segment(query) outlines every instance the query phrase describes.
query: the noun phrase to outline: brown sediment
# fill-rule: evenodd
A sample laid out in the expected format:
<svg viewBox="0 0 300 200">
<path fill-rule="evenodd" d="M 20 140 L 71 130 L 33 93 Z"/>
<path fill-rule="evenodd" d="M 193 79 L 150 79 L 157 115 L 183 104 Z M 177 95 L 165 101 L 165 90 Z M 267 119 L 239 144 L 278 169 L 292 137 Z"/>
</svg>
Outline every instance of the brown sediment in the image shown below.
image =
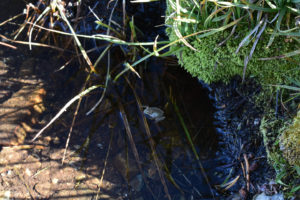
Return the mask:
<svg viewBox="0 0 300 200">
<path fill-rule="evenodd" d="M 0 105 L 0 145 L 5 146 L 18 145 L 23 144 L 28 133 L 33 131 L 32 126 L 38 123 L 38 115 L 42 113 L 45 109 L 43 102 L 43 98 L 47 92 L 43 89 L 43 85 L 40 81 L 33 79 L 19 80 L 21 84 L 21 88 L 17 91 L 9 98 Z M 1 61 L 2 68 L 8 67 Z M 0 83 L 5 84 L 5 82 Z M 5 85 L 0 85 L 4 87 Z"/>
</svg>

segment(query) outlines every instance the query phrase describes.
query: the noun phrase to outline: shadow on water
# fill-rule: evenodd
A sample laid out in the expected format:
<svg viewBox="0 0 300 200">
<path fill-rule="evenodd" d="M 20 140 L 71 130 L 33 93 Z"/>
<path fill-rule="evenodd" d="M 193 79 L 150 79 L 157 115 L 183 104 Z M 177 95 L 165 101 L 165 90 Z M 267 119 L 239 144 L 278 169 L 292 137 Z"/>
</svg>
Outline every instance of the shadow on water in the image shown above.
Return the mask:
<svg viewBox="0 0 300 200">
<path fill-rule="evenodd" d="M 83 98 L 74 126 L 64 165 L 60 164 L 63 157 L 65 144 L 76 108 L 75 104 L 45 133 L 38 143 L 44 148 L 31 148 L 20 153 L 25 159 L 0 165 L 8 177 L 11 172 L 16 174 L 15 185 L 21 187 L 30 194 L 31 198 L 60 199 L 93 199 L 99 191 L 102 199 L 132 199 L 136 200 L 167 199 L 162 179 L 157 169 L 157 164 L 162 170 L 171 199 L 212 199 L 211 191 L 202 173 L 187 136 L 187 129 L 202 164 L 206 175 L 212 187 L 224 181 L 224 175 L 220 175 L 223 170 L 217 167 L 224 161 L 216 156 L 219 140 L 214 124 L 214 114 L 215 110 L 208 96 L 209 91 L 174 63 L 177 62 L 171 58 L 159 59 L 154 58 L 147 61 L 137 69 L 142 79 L 137 78 L 133 73 L 129 73 L 120 78 L 116 83 L 110 82 L 104 99 L 91 115 L 85 115 L 98 100 L 103 90 L 99 89 Z M 74 64 L 59 72 L 53 72 L 59 67 L 58 58 L 47 55 L 47 51 L 33 53 L 33 57 L 37 59 L 32 65 L 39 66 L 35 71 L 35 75 L 44 81 L 44 86 L 47 92 L 44 102 L 47 109 L 39 118 L 41 122 L 39 128 L 51 119 L 68 100 L 79 93 L 88 73 Z M 118 66 L 111 71 L 113 75 L 117 74 L 126 58 L 121 55 L 119 47 L 111 48 L 112 66 Z M 102 62 L 98 75 L 93 75 L 88 84 L 103 83 L 106 62 Z M 26 179 L 26 167 L 15 171 L 16 164 L 20 165 L 24 164 L 39 170 L 33 175 Z M 132 16 L 136 11 L 147 10 L 151 13 L 156 7 L 146 6 L 129 8 Z M 144 111 L 148 108 L 157 111 L 160 118 L 153 117 Z M 138 20 L 144 16 L 137 12 L 136 16 L 137 24 L 144 24 Z M 15 190 L 14 185 L 2 186 L 5 190 Z M 2 149 L 2 157 L 10 153 L 10 149 Z M 146 18 L 147 24 L 157 24 Z M 213 190 L 215 197 L 222 195 Z M 31 139 L 36 130 L 27 137 Z M 23 52 L 23 61 L 28 54 Z M 150 127 L 150 137 L 146 130 Z M 19 153 L 17 146 L 13 151 Z M 8 13 L 1 13 L 6 18 Z M 158 157 L 158 164 L 154 157 Z M 142 120 L 145 115 L 147 120 Z M 2 58 L 6 56 L 4 51 Z M 38 166 L 32 165 L 38 163 Z"/>
<path fill-rule="evenodd" d="M 0 2 L 1 11 L 0 14 L 0 20 L 1 22 L 8 19 L 9 18 L 21 13 L 22 13 L 25 7 L 25 2 L 21 0 L 13 0 L 7 1 L 3 0 L 1 1 Z"/>
</svg>

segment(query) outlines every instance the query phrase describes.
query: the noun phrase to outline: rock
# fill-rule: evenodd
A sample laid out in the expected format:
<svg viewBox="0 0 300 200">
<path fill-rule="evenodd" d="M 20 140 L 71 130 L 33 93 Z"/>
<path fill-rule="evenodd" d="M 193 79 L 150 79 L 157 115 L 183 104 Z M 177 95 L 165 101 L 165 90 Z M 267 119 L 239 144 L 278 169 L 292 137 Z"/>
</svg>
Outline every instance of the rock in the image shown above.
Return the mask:
<svg viewBox="0 0 300 200">
<path fill-rule="evenodd" d="M 239 193 L 236 193 L 231 195 L 227 198 L 225 199 L 227 200 L 242 200 L 242 199 Z"/>
<path fill-rule="evenodd" d="M 253 200 L 284 200 L 284 198 L 283 194 L 276 194 L 271 196 L 267 196 L 265 193 L 261 193 L 261 194 L 254 196 Z"/>
<path fill-rule="evenodd" d="M 58 184 L 59 183 L 59 179 L 55 178 L 53 178 L 52 181 L 53 184 Z"/>
</svg>

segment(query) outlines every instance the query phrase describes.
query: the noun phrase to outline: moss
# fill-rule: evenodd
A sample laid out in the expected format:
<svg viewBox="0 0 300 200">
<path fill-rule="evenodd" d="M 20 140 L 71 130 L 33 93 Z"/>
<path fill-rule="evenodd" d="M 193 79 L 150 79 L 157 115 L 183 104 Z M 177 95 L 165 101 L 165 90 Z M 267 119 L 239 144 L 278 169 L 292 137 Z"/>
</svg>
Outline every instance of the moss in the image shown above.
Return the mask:
<svg viewBox="0 0 300 200">
<path fill-rule="evenodd" d="M 294 119 L 294 123 L 292 119 L 281 118 L 283 119 L 277 119 L 274 114 L 274 110 L 270 110 L 264 117 L 261 122 L 260 129 L 260 133 L 262 133 L 264 139 L 264 143 L 270 164 L 273 166 L 276 171 L 276 182 L 282 184 L 286 189 L 286 196 L 293 196 L 300 186 L 298 181 L 300 177 L 299 168 L 299 155 L 300 119 L 300 111 L 298 111 L 298 115 Z"/>
<path fill-rule="evenodd" d="M 266 151 L 270 160 L 270 161 L 275 168 L 276 170 L 278 164 L 281 165 L 286 162 L 278 162 L 278 160 L 283 160 L 279 158 L 282 157 L 281 154 L 278 143 L 278 139 L 281 131 L 285 129 L 289 126 L 290 122 L 290 120 L 276 119 L 275 114 L 274 116 L 275 111 L 270 109 L 269 113 L 266 113 L 261 121 L 260 130 L 260 132 L 263 136 L 264 144 L 266 148 Z"/>
<path fill-rule="evenodd" d="M 260 128 L 260 132 L 263 136 L 264 144 L 267 152 L 268 160 L 275 170 L 276 172 L 276 182 L 281 184 L 288 188 L 288 191 L 291 191 L 293 187 L 298 185 L 297 181 L 299 177 L 293 165 L 291 165 L 283 155 L 282 151 L 280 149 L 280 144 L 279 140 L 281 133 L 289 127 L 291 123 L 291 120 L 281 119 L 277 119 L 274 114 L 274 110 L 270 110 L 270 112 L 266 113 L 264 117 L 261 122 Z"/>
<path fill-rule="evenodd" d="M 199 51 L 195 51 L 187 47 L 183 47 L 176 55 L 179 60 L 179 63 L 192 75 L 208 83 L 219 81 L 228 82 L 233 76 L 238 75 L 242 76 L 244 67 L 244 59 L 249 55 L 252 44 L 241 48 L 237 55 L 235 52 L 242 38 L 233 38 L 228 40 L 223 46 L 219 47 L 218 44 L 226 38 L 228 33 L 224 32 L 220 32 L 210 36 L 201 39 L 193 38 L 195 39 L 188 42 Z M 260 83 L 264 85 L 271 84 L 286 84 L 285 78 L 288 77 L 294 78 L 300 76 L 300 70 L 297 61 L 300 61 L 300 59 L 294 60 L 280 59 L 264 61 L 258 59 L 260 58 L 273 57 L 289 51 L 294 48 L 293 44 L 285 42 L 283 37 L 277 39 L 275 44 L 270 48 L 266 48 L 268 40 L 267 34 L 265 35 L 258 44 L 252 58 L 248 64 L 246 71 L 246 75 L 249 76 L 256 77 Z M 247 31 L 240 30 L 238 34 L 245 35 Z M 174 32 L 169 35 L 171 40 L 175 39 Z M 181 44 L 171 47 L 172 50 L 178 49 Z"/>
<path fill-rule="evenodd" d="M 249 55 L 254 42 L 255 38 L 250 41 L 247 45 L 242 47 L 237 54 L 235 52 L 243 38 L 249 33 L 250 28 L 247 20 L 239 23 L 234 34 L 221 46 L 218 45 L 225 40 L 229 35 L 232 29 L 228 29 L 200 39 L 196 35 L 185 40 L 199 51 L 195 51 L 179 42 L 171 47 L 178 59 L 181 66 L 193 76 L 197 77 L 207 83 L 221 81 L 228 83 L 231 78 L 236 75 L 243 76 L 244 65 L 244 61 Z M 296 56 L 284 59 L 260 60 L 260 58 L 268 58 L 278 56 L 284 53 L 292 51 L 299 48 L 298 42 L 289 40 L 283 36 L 277 36 L 270 48 L 266 48 L 273 30 L 268 27 L 265 30 L 256 46 L 255 50 L 246 70 L 246 76 L 255 77 L 262 85 L 275 84 L 288 84 L 286 77 L 295 78 L 300 77 L 300 56 Z M 205 29 L 202 21 L 197 24 L 183 22 L 178 24 L 178 28 L 183 36 L 195 33 Z M 178 40 L 173 27 L 174 20 L 169 17 L 166 22 L 170 27 L 166 31 L 170 41 Z M 189 1 L 181 1 L 182 7 L 192 10 L 194 6 L 188 5 Z M 169 4 L 166 14 L 168 16 L 172 15 L 173 10 Z M 189 14 L 191 18 L 197 18 L 195 10 Z M 217 28 L 221 25 L 215 24 L 210 24 L 209 28 Z"/>
<path fill-rule="evenodd" d="M 293 124 L 287 128 L 286 129 L 280 137 L 279 139 L 280 149 L 283 153 L 283 156 L 286 158 L 290 165 L 295 165 L 300 166 L 300 111 L 298 111 L 298 113 L 294 120 Z"/>
</svg>

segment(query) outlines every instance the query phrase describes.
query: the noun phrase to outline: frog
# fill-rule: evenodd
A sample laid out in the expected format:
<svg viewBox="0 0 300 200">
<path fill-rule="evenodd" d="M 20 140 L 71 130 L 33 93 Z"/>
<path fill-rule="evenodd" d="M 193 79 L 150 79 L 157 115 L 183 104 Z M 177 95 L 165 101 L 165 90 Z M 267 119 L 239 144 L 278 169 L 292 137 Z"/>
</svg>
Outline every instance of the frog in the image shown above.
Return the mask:
<svg viewBox="0 0 300 200">
<path fill-rule="evenodd" d="M 164 111 L 159 108 L 155 107 L 143 106 L 145 108 L 143 112 L 146 116 L 147 118 L 151 120 L 155 120 L 155 123 L 159 122 L 165 119 L 164 112 Z"/>
</svg>

